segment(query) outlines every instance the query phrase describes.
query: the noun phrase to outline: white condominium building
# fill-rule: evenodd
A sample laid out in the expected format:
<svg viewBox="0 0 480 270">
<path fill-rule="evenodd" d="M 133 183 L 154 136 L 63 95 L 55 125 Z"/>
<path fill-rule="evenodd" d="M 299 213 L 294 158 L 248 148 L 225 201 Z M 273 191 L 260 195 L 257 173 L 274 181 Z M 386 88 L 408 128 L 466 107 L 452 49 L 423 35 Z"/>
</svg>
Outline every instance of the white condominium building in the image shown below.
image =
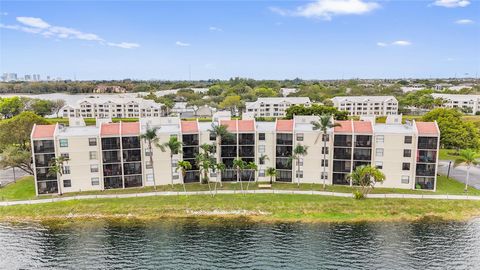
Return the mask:
<svg viewBox="0 0 480 270">
<path fill-rule="evenodd" d="M 443 107 L 450 108 L 470 109 L 471 110 L 471 114 L 475 114 L 480 111 L 480 95 L 470 95 L 448 94 L 442 94 L 434 93 L 433 92 L 432 97 L 436 99 L 438 98 L 443 99 L 444 102 Z"/>
<path fill-rule="evenodd" d="M 331 99 L 334 105 L 338 110 L 343 111 L 348 111 L 350 116 L 377 116 L 398 115 L 398 101 L 395 97 L 391 96 L 343 96 L 341 97 L 335 97 Z"/>
<path fill-rule="evenodd" d="M 327 136 L 323 136 L 321 131 L 313 130 L 312 121 L 319 121 L 317 116 L 297 116 L 292 120 L 278 120 L 274 122 L 257 122 L 253 120 L 221 120 L 214 122 L 183 121 L 175 117 L 142 118 L 140 122 L 102 123 L 97 126 L 85 126 L 35 125 L 32 131 L 31 138 L 37 194 L 47 194 L 148 186 L 200 182 L 204 174 L 196 163 L 196 155 L 203 151 L 200 146 L 204 144 L 214 145 L 214 158 L 227 166 L 224 171 L 206 171 L 210 181 L 224 182 L 237 181 L 237 171 L 232 167 L 235 159 L 257 163 L 258 170 L 244 170 L 239 177 L 241 181 L 269 181 L 270 177 L 266 175 L 267 167 L 277 168 L 277 175 L 273 180 L 280 182 L 321 183 L 325 180 L 327 184 L 340 185 L 352 185 L 347 176 L 358 166 L 370 164 L 379 167 L 386 175 L 386 181 L 376 187 L 435 190 L 440 130 L 435 122 L 415 122 L 404 124 L 395 116 L 390 116 L 385 124 L 378 124 L 368 121 L 336 121 L 340 125 L 327 131 Z M 174 136 L 183 144 L 182 151 L 170 157 L 169 151 L 163 152 L 157 147 L 149 148 L 149 143 L 139 137 L 146 131 L 155 127 L 159 143 L 164 143 Z M 52 159 L 63 156 L 69 159 L 63 163 L 63 174 L 51 174 Z M 217 138 L 209 132 L 213 125 L 225 125 L 232 136 Z M 308 155 L 292 160 L 292 154 L 297 145 L 308 146 Z M 183 175 L 177 167 L 180 160 L 191 162 L 192 168 Z"/>
<path fill-rule="evenodd" d="M 67 105 L 62 110 L 63 117 L 72 117 L 79 118 L 77 117 L 90 118 L 129 118 L 152 117 L 160 117 L 162 112 L 162 105 L 151 100 L 147 100 L 142 98 L 122 97 L 105 97 L 93 96 L 79 100 L 76 105 Z"/>
<path fill-rule="evenodd" d="M 284 117 L 286 113 L 286 109 L 293 105 L 301 105 L 310 106 L 312 101 L 307 97 L 271 97 L 267 98 L 258 98 L 258 100 L 254 102 L 246 102 L 246 112 L 253 114 L 254 117 Z"/>
</svg>

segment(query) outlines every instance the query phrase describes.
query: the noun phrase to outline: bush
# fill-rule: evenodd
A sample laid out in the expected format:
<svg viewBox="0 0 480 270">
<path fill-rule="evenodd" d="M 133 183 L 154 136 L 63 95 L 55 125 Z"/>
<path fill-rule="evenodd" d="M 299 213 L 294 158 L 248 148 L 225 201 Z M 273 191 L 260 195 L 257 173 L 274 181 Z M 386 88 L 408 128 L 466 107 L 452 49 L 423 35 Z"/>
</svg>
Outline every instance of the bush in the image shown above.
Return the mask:
<svg viewBox="0 0 480 270">
<path fill-rule="evenodd" d="M 355 190 L 353 193 L 355 199 L 360 200 L 360 199 L 364 199 L 365 197 L 364 193 L 363 193 L 359 190 Z"/>
</svg>

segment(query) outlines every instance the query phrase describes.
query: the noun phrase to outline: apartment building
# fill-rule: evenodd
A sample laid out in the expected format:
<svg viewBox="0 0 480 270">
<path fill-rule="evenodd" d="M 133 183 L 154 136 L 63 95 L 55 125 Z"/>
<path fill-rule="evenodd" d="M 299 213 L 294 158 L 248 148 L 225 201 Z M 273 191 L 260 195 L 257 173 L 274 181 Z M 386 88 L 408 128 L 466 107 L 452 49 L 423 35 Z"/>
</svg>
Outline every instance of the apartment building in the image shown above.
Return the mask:
<svg viewBox="0 0 480 270">
<path fill-rule="evenodd" d="M 334 107 L 341 111 L 348 111 L 350 116 L 377 116 L 398 115 L 398 101 L 395 97 L 391 96 L 343 96 L 341 97 L 335 97 L 331 99 L 333 103 Z"/>
<path fill-rule="evenodd" d="M 77 117 L 90 118 L 129 118 L 152 117 L 160 117 L 162 113 L 162 105 L 151 100 L 147 100 L 142 98 L 122 97 L 108 97 L 92 96 L 79 100 L 76 105 L 67 105 L 62 108 L 62 116 L 68 118 L 72 117 L 79 118 Z"/>
<path fill-rule="evenodd" d="M 454 108 L 463 109 L 463 111 L 473 114 L 480 112 L 480 95 L 470 95 L 450 94 L 446 94 L 432 93 L 432 97 L 436 99 L 439 98 L 444 101 L 443 107 L 448 108 Z"/>
<path fill-rule="evenodd" d="M 255 117 L 284 117 L 286 113 L 286 109 L 293 105 L 301 105 L 310 106 L 312 103 L 308 97 L 271 97 L 267 98 L 258 98 L 258 100 L 254 102 L 246 102 L 246 112 L 253 115 Z"/>
<path fill-rule="evenodd" d="M 257 171 L 242 170 L 240 177 L 241 181 L 269 181 L 266 171 L 268 167 L 277 168 L 276 182 L 322 183 L 325 178 L 326 184 L 341 185 L 352 185 L 347 176 L 358 166 L 370 164 L 379 168 L 386 174 L 386 181 L 376 186 L 397 188 L 435 190 L 439 142 L 439 130 L 435 122 L 413 122 L 402 125 L 400 116 L 389 116 L 386 124 L 376 124 L 374 120 L 356 121 L 338 121 L 339 126 L 329 129 L 326 136 L 313 129 L 312 121 L 319 121 L 317 116 L 297 116 L 291 120 L 278 120 L 274 122 L 258 122 L 254 120 L 241 120 L 221 119 L 217 122 L 183 121 L 176 117 L 143 118 L 133 123 L 100 123 L 96 126 L 35 125 L 31 135 L 37 194 L 44 194 L 147 186 L 201 182 L 201 171 L 194 160 L 202 144 L 215 144 L 216 161 L 227 165 L 223 172 L 207 171 L 210 181 L 224 182 L 237 181 L 237 172 L 233 166 L 234 159 L 240 158 L 247 162 L 254 162 L 259 167 Z M 183 143 L 182 152 L 171 156 L 157 147 L 149 148 L 148 142 L 139 138 L 145 131 L 156 128 L 159 143 L 165 143 L 173 136 Z M 67 157 L 68 161 L 64 162 L 62 174 L 54 175 L 50 173 L 53 159 L 60 156 Z M 213 125 L 225 125 L 232 136 L 218 140 L 210 131 Z M 308 146 L 308 154 L 292 160 L 292 154 L 297 145 Z M 192 168 L 182 175 L 177 165 L 182 160 L 192 163 Z"/>
</svg>

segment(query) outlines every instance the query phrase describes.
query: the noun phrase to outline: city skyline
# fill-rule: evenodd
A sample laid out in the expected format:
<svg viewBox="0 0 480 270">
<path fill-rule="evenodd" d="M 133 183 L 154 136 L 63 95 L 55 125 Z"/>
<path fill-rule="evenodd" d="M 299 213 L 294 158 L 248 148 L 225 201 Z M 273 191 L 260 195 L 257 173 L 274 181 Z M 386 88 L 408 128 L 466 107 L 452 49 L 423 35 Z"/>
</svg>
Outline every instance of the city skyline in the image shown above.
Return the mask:
<svg viewBox="0 0 480 270">
<path fill-rule="evenodd" d="M 135 79 L 182 80 L 225 79 L 238 76 L 259 79 L 320 79 L 379 78 L 432 78 L 477 77 L 480 69 L 480 3 L 466 0 L 445 0 L 414 2 L 392 2 L 357 0 L 318 0 L 314 1 L 299 1 L 223 2 L 213 1 L 163 2 L 63 2 L 21 2 L 5 1 L 0 8 L 0 74 L 14 72 L 21 74 L 53 74 L 57 77 L 85 80 Z"/>
</svg>

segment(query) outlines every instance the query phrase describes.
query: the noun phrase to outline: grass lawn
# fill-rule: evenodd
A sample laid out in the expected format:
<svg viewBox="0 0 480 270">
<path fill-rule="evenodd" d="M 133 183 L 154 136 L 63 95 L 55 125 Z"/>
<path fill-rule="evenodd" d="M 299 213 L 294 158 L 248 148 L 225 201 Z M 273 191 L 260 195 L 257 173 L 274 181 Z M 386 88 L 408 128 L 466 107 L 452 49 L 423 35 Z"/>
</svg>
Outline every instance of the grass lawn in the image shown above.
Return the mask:
<svg viewBox="0 0 480 270">
<path fill-rule="evenodd" d="M 439 154 L 439 159 L 442 160 L 449 160 L 453 161 L 458 158 L 458 155 L 456 150 L 452 149 L 440 149 Z"/>
<path fill-rule="evenodd" d="M 386 188 L 374 188 L 371 193 L 380 194 L 439 194 L 464 195 L 464 185 L 453 179 L 449 179 L 445 176 L 438 176 L 437 192 L 417 190 Z M 3 188 L 0 188 L 0 200 L 24 200 L 55 197 L 59 195 L 43 195 L 36 198 L 35 193 L 33 178 L 32 176 L 28 176 L 19 180 L 15 183 L 10 184 Z M 81 195 L 121 194 L 153 192 L 154 187 L 141 187 L 139 188 L 118 189 L 99 191 L 90 191 L 70 193 L 65 193 L 62 197 Z M 272 184 L 272 188 L 278 190 L 311 190 L 322 191 L 324 187 L 320 184 L 301 184 L 299 185 L 291 183 L 277 183 Z M 343 186 L 335 186 L 327 185 L 325 191 L 351 193 L 354 191 L 355 187 Z M 217 190 L 236 190 L 240 192 L 242 187 L 239 183 L 223 183 L 223 185 L 217 184 Z M 186 191 L 205 191 L 209 190 L 208 185 L 196 183 L 186 184 Z M 173 186 L 167 185 L 157 186 L 157 191 L 183 191 L 183 185 L 177 184 Z M 468 195 L 476 195 L 480 196 L 480 190 L 470 187 Z M 251 183 L 248 187 L 249 190 L 259 189 L 257 183 Z M 247 183 L 243 183 L 243 189 L 247 190 Z M 215 183 L 210 184 L 213 191 Z"/>
</svg>

